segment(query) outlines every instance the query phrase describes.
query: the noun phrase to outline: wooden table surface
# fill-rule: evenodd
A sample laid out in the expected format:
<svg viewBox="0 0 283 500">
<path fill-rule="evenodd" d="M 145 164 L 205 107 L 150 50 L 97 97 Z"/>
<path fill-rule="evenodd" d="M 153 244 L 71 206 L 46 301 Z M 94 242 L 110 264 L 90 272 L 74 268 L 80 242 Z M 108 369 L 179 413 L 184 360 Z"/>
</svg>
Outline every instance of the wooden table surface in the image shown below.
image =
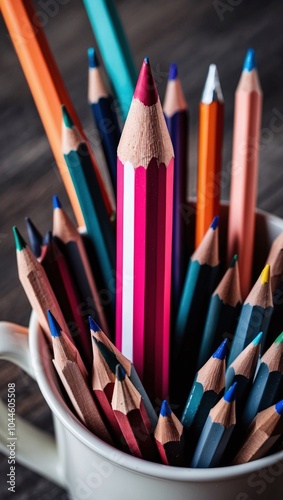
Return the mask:
<svg viewBox="0 0 283 500">
<path fill-rule="evenodd" d="M 179 72 L 191 113 L 189 195 L 195 195 L 198 105 L 209 64 L 217 63 L 225 102 L 225 135 L 223 157 L 223 170 L 228 173 L 230 166 L 234 92 L 238 82 L 246 49 L 251 46 L 256 49 L 258 68 L 264 95 L 258 197 L 258 207 L 283 217 L 283 91 L 283 48 L 282 25 L 283 3 L 275 0 L 210 1 L 186 0 L 117 0 L 117 4 L 138 68 L 145 56 L 149 56 L 161 98 L 163 99 L 169 63 L 175 61 L 179 66 Z M 11 229 L 15 223 L 25 236 L 24 218 L 28 214 L 43 233 L 52 227 L 52 194 L 57 193 L 72 216 L 68 200 L 35 106 L 2 19 L 0 17 L 0 41 L 1 45 L 0 68 L 0 109 L 1 115 L 0 142 L 0 200 L 1 206 L 0 249 L 0 267 L 1 285 L 0 318 L 28 325 L 30 308 L 17 277 L 15 253 Z M 45 29 L 56 59 L 85 130 L 91 139 L 93 131 L 92 117 L 87 102 L 87 66 L 86 49 L 94 44 L 93 35 L 82 2 L 78 0 L 65 1 L 63 6 L 58 0 L 57 15 L 47 17 Z M 16 382 L 17 411 L 40 427 L 52 432 L 52 421 L 48 410 L 35 384 L 19 369 L 2 360 L 1 365 L 0 390 L 3 398 L 6 394 L 8 382 Z M 15 499 L 67 499 L 66 492 L 17 463 Z M 7 491 L 6 476 L 8 469 L 7 458 L 0 454 L 0 496 L 2 500 L 11 499 L 11 493 Z M 223 183 L 223 199 L 229 198 L 229 175 Z M 35 7 L 40 11 L 46 2 L 34 1 Z M 277 116 L 276 131 L 273 126 L 273 116 Z"/>
</svg>

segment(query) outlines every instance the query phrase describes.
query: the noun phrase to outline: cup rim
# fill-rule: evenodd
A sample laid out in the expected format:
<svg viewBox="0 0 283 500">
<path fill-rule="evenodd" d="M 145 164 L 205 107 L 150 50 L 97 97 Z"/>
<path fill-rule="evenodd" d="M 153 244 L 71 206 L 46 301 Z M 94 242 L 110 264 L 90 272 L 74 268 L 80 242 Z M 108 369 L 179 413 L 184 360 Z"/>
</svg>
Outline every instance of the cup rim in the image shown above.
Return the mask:
<svg viewBox="0 0 283 500">
<path fill-rule="evenodd" d="M 47 354 L 47 343 L 44 335 L 39 325 L 35 312 L 33 311 L 30 318 L 29 329 L 29 342 L 31 357 L 31 361 L 39 387 L 48 405 L 54 414 L 69 432 L 88 447 L 105 459 L 120 467 L 124 468 L 132 472 L 156 478 L 169 480 L 190 482 L 226 480 L 236 478 L 240 476 L 249 475 L 259 470 L 270 466 L 283 460 L 283 451 L 278 452 L 270 456 L 245 464 L 223 467 L 201 469 L 185 467 L 175 467 L 167 465 L 158 464 L 134 457 L 121 451 L 106 443 L 89 431 L 77 418 L 68 407 L 61 396 L 54 368 L 51 362 L 50 353 Z"/>
</svg>

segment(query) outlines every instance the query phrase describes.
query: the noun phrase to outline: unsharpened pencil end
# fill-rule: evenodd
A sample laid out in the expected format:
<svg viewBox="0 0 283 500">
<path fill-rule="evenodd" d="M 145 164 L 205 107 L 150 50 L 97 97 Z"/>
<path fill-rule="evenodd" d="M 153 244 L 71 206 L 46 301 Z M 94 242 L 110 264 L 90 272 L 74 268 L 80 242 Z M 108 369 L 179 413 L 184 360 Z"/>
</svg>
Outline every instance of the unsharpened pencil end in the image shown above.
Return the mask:
<svg viewBox="0 0 283 500">
<path fill-rule="evenodd" d="M 268 263 L 264 268 L 260 276 L 261 283 L 264 284 L 268 283 L 269 282 L 270 274 L 270 266 Z"/>
<path fill-rule="evenodd" d="M 137 83 L 134 94 L 134 99 L 138 99 L 141 102 L 146 106 L 153 106 L 158 100 L 158 95 L 154 79 L 152 74 L 150 65 L 148 57 L 145 57 L 141 68 Z"/>
<path fill-rule="evenodd" d="M 16 249 L 16 250 L 20 251 L 24 249 L 27 245 L 24 239 L 18 230 L 16 226 L 13 226 L 13 232 Z"/>
<path fill-rule="evenodd" d="M 160 415 L 163 417 L 171 417 L 169 416 L 173 413 L 172 412 L 171 408 L 169 404 L 165 399 L 162 403 L 160 411 Z"/>
<path fill-rule="evenodd" d="M 178 76 L 178 68 L 176 64 L 177 63 L 173 63 L 170 65 L 169 72 L 169 80 L 175 80 Z"/>
<path fill-rule="evenodd" d="M 278 414 L 281 415 L 283 414 L 283 400 L 279 401 L 275 406 L 275 409 Z"/>
<path fill-rule="evenodd" d="M 101 329 L 91 316 L 88 317 L 90 329 L 95 332 L 101 331 Z"/>
<path fill-rule="evenodd" d="M 53 209 L 57 209 L 57 208 L 61 209 L 62 207 L 62 206 L 59 199 L 57 195 L 54 195 L 53 198 Z"/>
<path fill-rule="evenodd" d="M 212 356 L 212 358 L 216 358 L 220 360 L 222 360 L 225 358 L 227 351 L 227 343 L 228 339 L 225 339 L 220 345 L 217 350 L 216 350 Z"/>
<path fill-rule="evenodd" d="M 61 332 L 62 330 L 60 326 L 57 321 L 53 315 L 50 310 L 47 310 L 47 314 L 50 330 L 52 337 L 56 338 L 61 336 Z"/>
<path fill-rule="evenodd" d="M 69 114 L 65 105 L 62 105 L 62 113 L 64 125 L 68 128 L 72 128 L 74 124 Z"/>
<path fill-rule="evenodd" d="M 252 342 L 255 346 L 260 344 L 262 340 L 263 332 L 260 332 L 255 338 Z"/>
<path fill-rule="evenodd" d="M 236 392 L 236 388 L 238 383 L 236 382 L 235 381 L 225 394 L 224 396 L 224 400 L 229 403 L 233 402 L 235 400 Z"/>
<path fill-rule="evenodd" d="M 214 230 L 216 230 L 217 226 L 218 228 L 219 222 L 219 216 L 215 216 L 211 224 L 210 228 Z"/>
<path fill-rule="evenodd" d="M 88 49 L 88 60 L 89 68 L 95 68 L 99 66 L 99 62 L 97 58 L 95 49 L 91 47 L 91 48 Z"/>
<path fill-rule="evenodd" d="M 236 253 L 233 257 L 229 267 L 232 268 L 234 268 L 236 263 L 238 260 L 238 256 Z"/>
<path fill-rule="evenodd" d="M 120 382 L 124 381 L 125 377 L 126 377 L 126 373 L 123 367 L 119 364 L 117 364 L 115 372 L 117 380 Z"/>
<path fill-rule="evenodd" d="M 243 66 L 243 70 L 250 71 L 251 71 L 255 68 L 256 68 L 255 52 L 253 48 L 249 48 L 246 54 Z"/>
<path fill-rule="evenodd" d="M 283 332 L 275 339 L 274 343 L 279 344 L 283 343 Z"/>
</svg>

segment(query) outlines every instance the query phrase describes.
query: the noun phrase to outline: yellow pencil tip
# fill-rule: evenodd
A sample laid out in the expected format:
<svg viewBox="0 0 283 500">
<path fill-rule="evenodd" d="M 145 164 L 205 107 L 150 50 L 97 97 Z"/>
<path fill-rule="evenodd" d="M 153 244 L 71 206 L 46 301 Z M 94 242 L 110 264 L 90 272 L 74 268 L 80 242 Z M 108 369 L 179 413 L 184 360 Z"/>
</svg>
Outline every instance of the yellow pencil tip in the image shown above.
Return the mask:
<svg viewBox="0 0 283 500">
<path fill-rule="evenodd" d="M 267 283 L 269 282 L 270 272 L 270 265 L 267 264 L 264 268 L 260 276 L 261 282 L 263 284 Z"/>
</svg>

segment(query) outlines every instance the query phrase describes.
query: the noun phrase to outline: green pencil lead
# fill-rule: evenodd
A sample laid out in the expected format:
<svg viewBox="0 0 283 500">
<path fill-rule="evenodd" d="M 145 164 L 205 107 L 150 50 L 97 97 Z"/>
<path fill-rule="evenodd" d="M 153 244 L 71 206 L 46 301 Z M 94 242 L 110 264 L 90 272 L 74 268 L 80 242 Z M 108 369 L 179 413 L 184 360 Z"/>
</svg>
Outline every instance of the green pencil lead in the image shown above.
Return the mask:
<svg viewBox="0 0 283 500">
<path fill-rule="evenodd" d="M 236 253 L 233 257 L 231 262 L 229 266 L 230 268 L 234 268 L 235 265 L 238 260 L 238 256 Z"/>
<path fill-rule="evenodd" d="M 274 343 L 276 343 L 281 344 L 283 341 L 283 332 L 275 339 Z"/>
<path fill-rule="evenodd" d="M 18 230 L 16 226 L 13 226 L 13 232 L 15 243 L 16 249 L 19 251 L 23 250 L 27 245 L 24 239 Z"/>
<path fill-rule="evenodd" d="M 71 128 L 75 125 L 74 124 L 69 114 L 65 105 L 62 105 L 62 111 L 63 119 L 64 123 L 67 128 Z"/>
</svg>

